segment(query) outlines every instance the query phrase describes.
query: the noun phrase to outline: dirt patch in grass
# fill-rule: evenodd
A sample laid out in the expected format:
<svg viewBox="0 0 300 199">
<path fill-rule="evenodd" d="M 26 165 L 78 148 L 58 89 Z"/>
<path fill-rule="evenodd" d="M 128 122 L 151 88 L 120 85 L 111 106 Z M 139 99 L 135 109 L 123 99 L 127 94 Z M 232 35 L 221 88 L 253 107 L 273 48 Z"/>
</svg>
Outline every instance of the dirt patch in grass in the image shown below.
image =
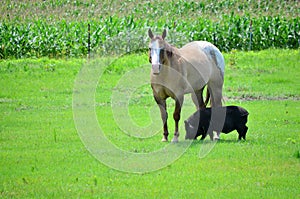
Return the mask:
<svg viewBox="0 0 300 199">
<path fill-rule="evenodd" d="M 225 96 L 222 98 L 226 101 L 234 100 L 235 101 L 247 101 L 264 100 L 280 101 L 289 100 L 298 101 L 300 100 L 300 96 L 247 96 L 241 95 L 243 96 L 233 96 L 229 97 Z"/>
</svg>

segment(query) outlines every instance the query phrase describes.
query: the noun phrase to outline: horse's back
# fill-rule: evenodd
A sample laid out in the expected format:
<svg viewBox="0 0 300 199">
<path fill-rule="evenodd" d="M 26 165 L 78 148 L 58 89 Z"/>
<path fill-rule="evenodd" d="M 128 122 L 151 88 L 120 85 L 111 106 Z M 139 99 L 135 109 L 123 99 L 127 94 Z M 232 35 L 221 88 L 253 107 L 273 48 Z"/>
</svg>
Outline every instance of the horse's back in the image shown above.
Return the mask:
<svg viewBox="0 0 300 199">
<path fill-rule="evenodd" d="M 221 71 L 224 76 L 225 67 L 225 63 L 224 58 L 222 54 L 216 46 L 209 42 L 205 41 L 194 41 L 185 45 L 181 48 L 179 49 L 183 57 L 188 61 L 190 60 L 188 59 L 197 59 L 197 61 L 202 62 L 202 63 L 211 60 L 213 60 L 215 64 Z"/>
<path fill-rule="evenodd" d="M 183 48 L 178 49 L 180 54 L 182 67 L 185 71 L 184 74 L 186 78 L 191 86 L 191 88 L 189 87 L 185 89 L 185 93 L 190 93 L 194 91 L 192 90 L 199 90 L 203 88 L 207 83 L 208 82 L 211 75 L 211 69 L 213 66 L 211 62 L 204 51 L 202 50 L 196 42 L 191 42 L 182 47 Z"/>
</svg>

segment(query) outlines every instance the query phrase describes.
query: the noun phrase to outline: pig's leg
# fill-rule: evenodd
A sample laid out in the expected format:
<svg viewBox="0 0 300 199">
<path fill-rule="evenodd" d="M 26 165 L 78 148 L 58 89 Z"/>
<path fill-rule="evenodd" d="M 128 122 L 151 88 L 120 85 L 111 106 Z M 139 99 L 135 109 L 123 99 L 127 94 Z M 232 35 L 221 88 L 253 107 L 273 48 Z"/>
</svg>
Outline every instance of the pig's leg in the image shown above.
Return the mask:
<svg viewBox="0 0 300 199">
<path fill-rule="evenodd" d="M 246 135 L 248 128 L 249 127 L 245 126 L 243 137 L 244 140 L 246 140 Z"/>
<path fill-rule="evenodd" d="M 203 134 L 200 140 L 204 140 L 206 138 L 207 134 L 205 134 L 207 133 Z"/>
<path fill-rule="evenodd" d="M 239 136 L 238 135 L 238 140 L 241 140 L 243 138 L 245 141 L 246 139 L 246 135 L 248 128 L 247 126 L 243 126 L 237 129 Z"/>
</svg>

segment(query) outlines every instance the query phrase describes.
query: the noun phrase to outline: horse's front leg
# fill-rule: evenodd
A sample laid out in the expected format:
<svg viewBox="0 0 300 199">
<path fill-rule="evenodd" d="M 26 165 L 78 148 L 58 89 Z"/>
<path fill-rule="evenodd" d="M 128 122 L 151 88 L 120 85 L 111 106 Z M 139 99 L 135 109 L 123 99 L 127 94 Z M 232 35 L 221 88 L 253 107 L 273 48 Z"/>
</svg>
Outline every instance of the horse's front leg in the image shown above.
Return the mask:
<svg viewBox="0 0 300 199">
<path fill-rule="evenodd" d="M 166 100 L 159 99 L 155 97 L 154 97 L 156 102 L 158 105 L 160 109 L 161 116 L 163 123 L 163 127 L 164 131 L 162 140 L 160 141 L 164 142 L 167 142 L 168 140 L 168 127 L 167 123 L 168 115 L 166 107 Z"/>
<path fill-rule="evenodd" d="M 184 97 L 183 96 L 177 97 L 175 104 L 175 110 L 173 114 L 173 116 L 175 123 L 175 129 L 174 136 L 172 140 L 172 142 L 178 142 L 179 132 L 178 128 L 179 130 L 178 124 L 180 119 L 181 109 L 183 103 Z"/>
</svg>

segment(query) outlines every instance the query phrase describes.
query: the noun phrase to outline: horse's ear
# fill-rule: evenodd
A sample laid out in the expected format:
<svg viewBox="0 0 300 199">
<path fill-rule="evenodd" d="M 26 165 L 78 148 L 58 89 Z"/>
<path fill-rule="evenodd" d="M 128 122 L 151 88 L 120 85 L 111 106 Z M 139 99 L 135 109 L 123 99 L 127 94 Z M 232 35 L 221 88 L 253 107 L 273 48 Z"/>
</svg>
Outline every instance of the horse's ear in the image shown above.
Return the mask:
<svg viewBox="0 0 300 199">
<path fill-rule="evenodd" d="M 167 32 L 165 28 L 162 34 L 162 37 L 164 40 L 167 34 Z"/>
<path fill-rule="evenodd" d="M 154 36 L 150 28 L 149 27 L 148 33 L 148 37 L 149 35 L 150 39 L 153 39 Z"/>
</svg>

